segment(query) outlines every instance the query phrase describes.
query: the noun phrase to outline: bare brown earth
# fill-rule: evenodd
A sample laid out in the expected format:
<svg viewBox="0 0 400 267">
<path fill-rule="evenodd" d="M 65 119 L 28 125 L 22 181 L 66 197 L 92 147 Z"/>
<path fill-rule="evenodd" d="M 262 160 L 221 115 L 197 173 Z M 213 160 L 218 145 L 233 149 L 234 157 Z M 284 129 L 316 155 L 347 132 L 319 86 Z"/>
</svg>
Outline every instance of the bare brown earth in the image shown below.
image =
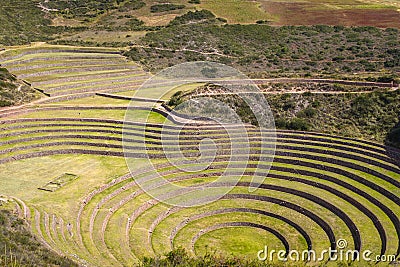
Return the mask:
<svg viewBox="0 0 400 267">
<path fill-rule="evenodd" d="M 297 3 L 266 1 L 262 1 L 262 6 L 266 12 L 271 14 L 277 18 L 273 23 L 273 25 L 315 25 L 319 24 L 332 25 L 355 26 L 372 26 L 384 28 L 391 27 L 400 28 L 400 13 L 395 9 L 388 8 L 364 9 L 323 9 L 318 4 L 310 3 Z"/>
</svg>

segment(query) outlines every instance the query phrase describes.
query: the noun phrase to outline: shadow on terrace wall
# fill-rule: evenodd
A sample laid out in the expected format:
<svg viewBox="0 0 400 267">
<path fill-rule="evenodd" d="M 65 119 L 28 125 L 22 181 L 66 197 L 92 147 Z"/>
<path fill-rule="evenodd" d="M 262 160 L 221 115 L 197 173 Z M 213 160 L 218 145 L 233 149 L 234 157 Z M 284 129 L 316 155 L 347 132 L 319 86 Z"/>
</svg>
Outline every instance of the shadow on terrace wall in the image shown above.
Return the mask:
<svg viewBox="0 0 400 267">
<path fill-rule="evenodd" d="M 400 167 L 400 116 L 399 118 L 399 123 L 391 130 L 386 139 L 385 142 L 386 147 L 387 155 L 391 157 L 397 165 L 398 166 Z"/>
</svg>

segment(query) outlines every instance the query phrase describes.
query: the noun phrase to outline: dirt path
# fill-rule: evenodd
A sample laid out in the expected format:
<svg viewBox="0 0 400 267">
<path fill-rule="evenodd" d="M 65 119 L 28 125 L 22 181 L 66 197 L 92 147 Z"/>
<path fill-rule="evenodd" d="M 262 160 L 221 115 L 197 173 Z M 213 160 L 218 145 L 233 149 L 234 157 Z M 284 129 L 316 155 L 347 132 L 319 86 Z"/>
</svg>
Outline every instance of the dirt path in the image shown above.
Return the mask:
<svg viewBox="0 0 400 267">
<path fill-rule="evenodd" d="M 51 9 L 45 6 L 40 2 L 38 3 L 38 7 L 42 9 L 42 11 L 48 13 L 54 11 L 54 12 L 58 12 L 60 10 L 56 9 Z M 45 3 L 47 2 L 49 1 L 45 1 Z"/>
<path fill-rule="evenodd" d="M 292 91 L 287 90 L 283 91 L 260 91 L 264 94 L 298 94 L 309 93 L 307 92 L 314 94 L 330 94 L 334 95 L 345 94 L 366 94 L 376 92 L 374 91 L 314 91 L 306 90 Z M 203 93 L 192 95 L 195 96 L 207 96 L 226 95 L 249 94 L 259 93 L 257 92 L 216 92 L 214 93 Z M 387 92 L 391 92 L 399 90 L 399 88 L 398 87 L 387 90 Z"/>
<path fill-rule="evenodd" d="M 163 51 L 178 52 L 192 52 L 204 55 L 215 55 L 230 58 L 236 58 L 238 57 L 222 54 L 224 53 L 218 52 L 204 52 L 197 50 L 184 48 L 182 49 L 173 49 L 157 47 L 153 47 L 141 45 L 133 45 L 132 47 L 147 49 L 151 49 Z"/>
</svg>

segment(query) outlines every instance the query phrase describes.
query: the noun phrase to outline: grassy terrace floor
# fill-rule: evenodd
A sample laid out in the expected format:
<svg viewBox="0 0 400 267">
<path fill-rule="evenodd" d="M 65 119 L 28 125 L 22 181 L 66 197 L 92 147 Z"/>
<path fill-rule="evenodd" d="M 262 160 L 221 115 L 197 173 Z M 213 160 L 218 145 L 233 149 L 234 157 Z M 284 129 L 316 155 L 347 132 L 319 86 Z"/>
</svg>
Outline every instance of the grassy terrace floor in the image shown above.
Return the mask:
<svg viewBox="0 0 400 267">
<path fill-rule="evenodd" d="M 106 92 L 125 91 L 131 91 L 137 88 L 148 76 L 137 64 L 127 61 L 124 57 L 120 55 L 120 51 L 116 49 L 92 48 L 84 48 L 64 46 L 50 46 L 43 45 L 32 48 L 10 50 L 2 54 L 0 60 L 1 64 L 3 65 L 20 78 L 25 80 L 49 96 L 61 96 L 86 93 L 92 93 L 100 91 Z"/>
<path fill-rule="evenodd" d="M 233 125 L 230 139 L 223 127 L 208 125 L 180 125 L 169 122 L 165 130 L 160 127 L 166 120 L 158 108 L 150 110 L 154 103 L 134 101 L 134 119 L 123 124 L 125 110 L 131 101 L 97 96 L 95 92 L 109 92 L 115 89 L 123 91 L 121 95 L 133 96 L 135 88 L 119 88 L 123 84 L 129 84 L 147 75 L 136 63 L 128 62 L 113 49 L 54 47 L 46 47 L 32 49 L 11 51 L 3 55 L 4 63 L 18 75 L 31 75 L 25 78 L 44 92 L 59 93 L 62 98 L 53 103 L 38 102 L 24 107 L 0 111 L 0 194 L 14 197 L 18 212 L 29 221 L 33 232 L 48 246 L 80 263 L 97 266 L 130 266 L 146 256 L 160 256 L 174 248 L 183 247 L 193 255 L 201 255 L 210 250 L 226 255 L 242 256 L 254 259 L 258 251 L 266 245 L 271 249 L 314 249 L 318 252 L 334 246 L 338 239 L 347 239 L 349 249 L 371 250 L 374 254 L 399 255 L 400 249 L 400 180 L 399 151 L 371 141 L 345 138 L 318 133 L 277 130 L 275 139 L 272 131 L 264 131 L 265 139 L 261 138 L 256 127 L 246 126 L 249 137 L 250 157 L 247 161 L 244 148 L 239 149 L 232 160 L 229 153 L 231 144 L 244 145 Z M 232 185 L 232 180 L 238 182 L 228 194 L 216 201 L 200 207 L 174 207 L 155 200 L 142 190 L 139 181 L 155 181 L 155 171 L 172 184 L 186 187 L 200 185 L 218 192 Z M 203 138 L 212 138 L 217 148 L 213 163 L 203 170 L 195 172 L 184 172 L 180 168 L 193 167 L 195 163 L 185 163 L 177 159 L 176 146 L 171 140 L 178 135 L 181 152 L 190 159 L 196 159 L 199 155 L 198 145 Z M 52 193 L 37 189 L 67 172 L 77 177 Z M 276 147 L 274 162 L 257 161 L 263 148 L 268 151 Z M 127 161 L 135 168 L 130 175 L 123 151 L 123 129 L 127 147 L 125 151 L 131 153 Z M 254 177 L 264 180 L 256 191 L 248 191 Z M 230 178 L 224 183 L 214 183 L 226 170 Z M 109 69 L 98 70 L 107 62 L 114 62 Z M 178 90 L 193 89 L 197 84 L 182 88 L 177 88 L 167 96 Z M 114 69 L 118 62 L 127 70 Z M 203 152 L 210 152 L 213 148 L 205 145 Z M 355 263 L 351 266 L 365 266 L 365 262 Z M 162 189 L 163 183 L 155 183 L 157 189 Z M 53 100 L 57 98 L 50 96 L 42 99 Z M 333 261 L 326 266 L 337 266 Z M 161 142 L 161 132 L 166 139 Z M 169 164 L 166 155 L 172 157 Z M 383 267 L 389 263 L 378 263 Z M 148 153 L 150 160 L 143 156 Z M 196 163 L 198 167 L 206 164 Z"/>
<path fill-rule="evenodd" d="M 321 137 L 320 143 L 306 144 L 313 139 L 312 134 L 290 132 L 278 132 L 276 157 L 272 169 L 264 183 L 266 187 L 251 194 L 247 192 L 245 184 L 250 178 L 242 177 L 243 186 L 239 186 L 229 194 L 238 198 L 234 201 L 226 199 L 204 207 L 208 212 L 216 210 L 207 216 L 195 219 L 206 212 L 201 209 L 176 209 L 162 204 L 147 202 L 151 199 L 142 192 L 132 179 L 127 178 L 119 183 L 114 180 L 127 172 L 122 155 L 121 137 L 114 140 L 96 139 L 120 136 L 121 124 L 116 121 L 74 121 L 72 118 L 57 118 L 35 121 L 20 119 L 4 121 L 2 136 L 2 159 L 41 151 L 55 152 L 72 148 L 96 151 L 100 154 L 107 150 L 119 153 L 118 157 L 86 155 L 76 156 L 50 156 L 13 161 L 2 165 L 2 174 L 15 176 L 14 181 L 4 180 L 4 189 L 21 188 L 21 177 L 24 182 L 24 188 L 35 188 L 50 180 L 59 172 L 69 172 L 80 176 L 78 180 L 56 192 L 50 193 L 28 190 L 18 197 L 29 200 L 44 217 L 37 217 L 43 237 L 49 243 L 63 251 L 70 246 L 61 238 L 57 239 L 49 230 L 45 219 L 51 206 L 55 215 L 79 225 L 71 238 L 84 249 L 79 254 L 85 259 L 89 255 L 96 265 L 105 262 L 113 263 L 136 260 L 145 255 L 159 255 L 174 247 L 182 245 L 194 253 L 204 252 L 206 240 L 214 240 L 214 248 L 221 248 L 224 253 L 251 255 L 253 242 L 247 234 L 261 231 L 266 238 L 271 234 L 253 227 L 239 226 L 237 222 L 265 223 L 285 236 L 293 236 L 287 239 L 292 248 L 305 249 L 307 242 L 295 234 L 296 230 L 286 222 L 265 216 L 263 212 L 278 214 L 288 219 L 307 233 L 313 248 L 321 250 L 329 244 L 332 237 L 342 237 L 352 241 L 351 246 L 361 246 L 365 249 L 384 250 L 389 253 L 397 253 L 398 241 L 389 237 L 398 235 L 398 214 L 394 213 L 398 206 L 398 200 L 395 196 L 399 195 L 398 180 L 400 169 L 382 147 L 357 141 L 341 145 L 339 137 Z M 223 172 L 224 153 L 216 157 L 221 159 L 222 168 L 216 168 L 189 176 L 169 168 L 159 171 L 166 172 L 164 177 L 185 186 L 210 182 Z M 282 199 L 291 203 L 301 203 L 301 207 L 317 214 L 318 219 L 307 217 L 298 210 L 291 210 L 292 216 L 286 216 L 284 210 L 291 207 L 279 207 L 279 202 L 261 206 L 261 211 L 254 196 Z M 216 132 L 215 138 L 224 152 L 225 135 L 205 128 L 191 141 L 193 129 L 188 129 L 182 135 L 183 150 L 192 154 L 197 140 L 210 131 Z M 231 248 L 221 237 L 223 233 L 234 231 L 235 227 L 246 228 L 236 239 L 236 249 Z M 213 230 L 198 237 L 199 231 L 219 223 L 235 226 Z M 98 191 L 91 199 L 85 200 L 85 196 L 92 196 L 89 189 L 98 187 L 99 182 L 110 183 L 108 188 Z M 157 127 L 147 127 L 147 141 L 154 141 L 153 137 L 157 136 Z M 143 126 L 132 126 L 130 133 L 138 133 L 136 140 L 143 139 Z M 282 244 L 271 236 L 271 247 L 282 248 Z M 157 157 L 161 147 L 151 143 L 152 153 Z M 82 206 L 80 214 L 73 204 L 78 198 Z M 37 130 L 46 131 L 47 139 L 34 139 L 42 136 Z M 46 168 L 50 164 L 58 168 L 52 168 L 50 174 Z M 317 237 L 320 231 L 327 238 L 321 239 Z M 326 149 L 327 144 L 339 146 Z M 322 221 L 330 227 L 321 228 Z M 134 152 L 141 152 L 140 148 L 132 148 Z M 74 136 L 74 132 L 81 129 L 78 136 Z M 58 131 L 67 131 L 64 135 L 59 135 Z M 139 165 L 145 160 L 135 159 Z M 323 198 L 328 203 L 320 206 Z M 79 189 L 81 183 L 85 184 L 84 189 Z M 357 232 L 361 239 L 354 239 Z M 252 155 L 260 151 L 254 148 Z M 343 212 L 349 220 L 343 220 Z M 190 222 L 182 224 L 188 217 Z M 308 220 L 312 220 L 311 224 L 304 224 Z M 108 128 L 111 132 L 101 133 Z M 43 180 L 35 178 L 39 174 Z M 230 210 L 239 207 L 243 210 Z M 336 153 L 343 152 L 340 157 Z M 300 189 L 299 194 L 293 192 Z M 157 161 L 163 162 L 162 157 Z"/>
</svg>

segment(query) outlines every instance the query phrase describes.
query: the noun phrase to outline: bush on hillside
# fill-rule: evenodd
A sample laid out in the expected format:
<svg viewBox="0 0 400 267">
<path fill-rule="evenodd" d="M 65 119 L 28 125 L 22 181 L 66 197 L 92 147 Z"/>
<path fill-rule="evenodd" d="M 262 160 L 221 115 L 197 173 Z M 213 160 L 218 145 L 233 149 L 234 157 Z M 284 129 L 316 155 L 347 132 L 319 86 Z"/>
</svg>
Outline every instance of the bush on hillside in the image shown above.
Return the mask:
<svg viewBox="0 0 400 267">
<path fill-rule="evenodd" d="M 210 11 L 206 10 L 202 10 L 190 11 L 187 13 L 181 16 L 176 17 L 176 18 L 169 23 L 170 27 L 172 25 L 186 24 L 191 22 L 204 21 L 215 19 L 215 15 Z"/>
<path fill-rule="evenodd" d="M 387 140 L 386 140 L 389 145 L 392 145 L 400 148 L 400 123 L 392 129 L 388 135 Z"/>
<path fill-rule="evenodd" d="M 185 5 L 180 5 L 172 4 L 166 3 L 168 4 L 156 4 L 151 6 L 150 8 L 150 12 L 153 13 L 157 13 L 169 11 L 177 10 L 185 8 Z"/>
</svg>

